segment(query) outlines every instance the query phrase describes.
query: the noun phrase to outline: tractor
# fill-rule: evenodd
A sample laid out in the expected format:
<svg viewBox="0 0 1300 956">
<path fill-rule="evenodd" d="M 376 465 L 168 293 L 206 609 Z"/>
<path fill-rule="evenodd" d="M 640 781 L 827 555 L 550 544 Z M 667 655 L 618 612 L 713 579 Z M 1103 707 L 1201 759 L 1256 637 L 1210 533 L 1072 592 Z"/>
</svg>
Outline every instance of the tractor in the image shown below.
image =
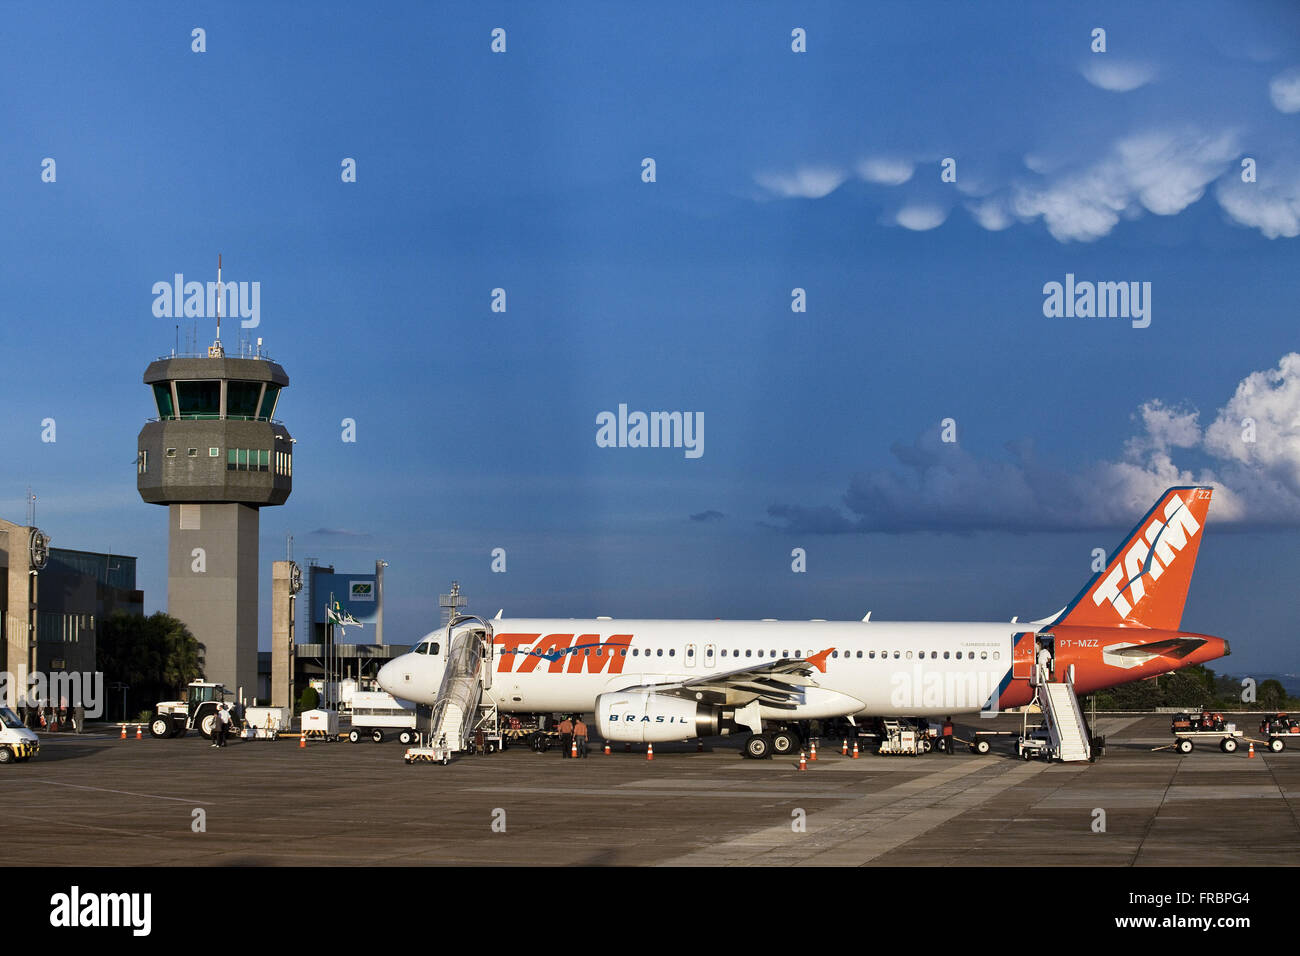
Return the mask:
<svg viewBox="0 0 1300 956">
<path fill-rule="evenodd" d="M 223 685 L 195 679 L 187 687 L 187 701 L 165 701 L 157 704 L 155 716 L 150 724 L 150 734 L 156 738 L 182 737 L 188 730 L 197 730 L 206 738 L 212 738 L 215 733 L 218 707 L 223 703 L 228 692 Z M 232 730 L 238 729 L 240 723 L 237 711 L 232 707 Z"/>
</svg>

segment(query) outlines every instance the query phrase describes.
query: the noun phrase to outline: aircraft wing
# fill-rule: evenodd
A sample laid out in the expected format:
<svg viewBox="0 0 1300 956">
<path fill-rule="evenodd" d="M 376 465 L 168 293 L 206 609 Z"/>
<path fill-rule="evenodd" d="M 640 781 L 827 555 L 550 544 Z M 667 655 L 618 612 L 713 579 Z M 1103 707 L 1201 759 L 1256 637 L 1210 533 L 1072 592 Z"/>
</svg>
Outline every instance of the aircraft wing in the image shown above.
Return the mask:
<svg viewBox="0 0 1300 956">
<path fill-rule="evenodd" d="M 686 680 L 648 684 L 627 688 L 623 691 L 648 691 L 682 698 L 707 699 L 711 702 L 740 707 L 757 700 L 763 706 L 779 709 L 794 709 L 798 704 L 804 687 L 818 686 L 812 675 L 815 670 L 825 670 L 825 660 L 834 648 L 829 648 L 809 658 L 786 658 L 759 665 L 694 677 Z"/>
</svg>

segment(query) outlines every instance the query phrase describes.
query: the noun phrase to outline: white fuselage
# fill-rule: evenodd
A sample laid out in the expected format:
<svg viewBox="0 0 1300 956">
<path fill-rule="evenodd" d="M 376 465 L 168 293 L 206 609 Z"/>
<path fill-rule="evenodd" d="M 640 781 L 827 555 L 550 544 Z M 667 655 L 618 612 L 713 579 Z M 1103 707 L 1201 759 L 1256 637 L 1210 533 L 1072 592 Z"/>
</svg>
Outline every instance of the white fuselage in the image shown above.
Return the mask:
<svg viewBox="0 0 1300 956">
<path fill-rule="evenodd" d="M 630 620 L 493 619 L 495 638 L 491 684 L 484 697 L 506 713 L 591 713 L 600 694 L 641 686 L 678 682 L 760 666 L 783 659 L 805 659 L 831 650 L 792 710 L 762 708 L 763 718 L 799 720 L 858 715 L 942 716 L 983 710 L 1011 674 L 1013 635 L 1034 629 L 1031 623 Z M 411 652 L 386 664 L 378 676 L 381 686 L 392 695 L 421 704 L 433 704 L 442 679 L 447 643 L 445 629 L 428 634 Z"/>
</svg>

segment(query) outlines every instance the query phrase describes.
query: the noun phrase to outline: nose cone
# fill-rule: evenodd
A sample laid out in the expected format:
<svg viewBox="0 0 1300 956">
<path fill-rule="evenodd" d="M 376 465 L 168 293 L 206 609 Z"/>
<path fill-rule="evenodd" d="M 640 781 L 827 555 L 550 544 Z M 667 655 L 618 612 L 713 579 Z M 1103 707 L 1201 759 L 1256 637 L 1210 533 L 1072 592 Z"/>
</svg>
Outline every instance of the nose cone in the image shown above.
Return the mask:
<svg viewBox="0 0 1300 956">
<path fill-rule="evenodd" d="M 383 665 L 379 670 L 376 676 L 377 682 L 381 689 L 391 695 L 396 696 L 395 691 L 395 687 L 398 680 L 397 672 L 399 661 L 398 659 L 394 659 Z"/>
</svg>

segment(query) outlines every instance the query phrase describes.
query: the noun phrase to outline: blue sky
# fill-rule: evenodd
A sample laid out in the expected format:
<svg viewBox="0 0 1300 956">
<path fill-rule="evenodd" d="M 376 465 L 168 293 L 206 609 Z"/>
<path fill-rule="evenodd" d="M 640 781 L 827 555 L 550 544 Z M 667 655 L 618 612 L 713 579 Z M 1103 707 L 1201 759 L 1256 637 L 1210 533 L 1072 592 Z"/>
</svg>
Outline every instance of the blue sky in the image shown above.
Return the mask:
<svg viewBox="0 0 1300 956">
<path fill-rule="evenodd" d="M 154 282 L 213 278 L 218 251 L 228 280 L 261 282 L 261 337 L 292 379 L 278 412 L 298 440 L 293 497 L 262 515 L 264 582 L 292 532 L 296 554 L 359 572 L 387 559 L 388 639 L 413 639 L 436 618 L 436 594 L 459 577 L 478 611 L 555 615 L 992 619 L 1049 614 L 1078 591 L 1095 547 L 1111 548 L 1168 484 L 1206 480 L 1220 486 L 1183 625 L 1233 640 L 1232 669 L 1300 670 L 1294 635 L 1300 513 L 1300 373 L 1294 304 L 1300 297 L 1300 12 L 1291 4 L 975 5 L 748 4 L 356 5 L 138 4 L 130 18 L 92 4 L 3 8 L 0 201 L 7 458 L 0 513 L 20 520 L 28 483 L 56 545 L 136 554 L 149 609 L 165 607 L 165 515 L 134 492 L 134 438 L 151 409 L 142 369 L 175 342 L 175 322 L 152 315 Z M 1151 283 L 1151 323 L 1044 316 L 1044 285 L 1070 273 L 1082 280 Z M 706 451 L 596 447 L 596 415 L 618 407 L 702 413 Z M 958 443 L 938 441 L 945 417 L 956 419 Z M 791 573 L 793 547 L 807 549 L 807 573 Z M 507 549 L 507 573 L 489 572 L 495 547 Z M 343 158 L 357 160 L 357 182 L 340 181 Z M 507 312 L 490 311 L 492 289 L 506 289 Z M 806 289 L 807 312 L 791 312 L 792 289 Z M 488 49 L 495 27 L 506 29 L 506 53 Z M 1257 421 L 1256 442 L 1240 441 L 1242 418 Z M 44 418 L 57 420 L 57 442 L 40 441 Z M 357 420 L 357 442 L 341 441 L 343 418 Z M 791 51 L 792 29 L 806 30 L 807 53 Z M 943 159 L 956 160 L 957 182 L 940 181 Z M 206 30 L 206 53 L 191 52 L 193 28 Z M 41 182 L 43 158 L 56 160 L 57 181 Z M 656 182 L 641 181 L 643 158 L 655 158 Z M 1106 30 L 1106 52 L 1091 52 L 1096 27 Z"/>
</svg>

